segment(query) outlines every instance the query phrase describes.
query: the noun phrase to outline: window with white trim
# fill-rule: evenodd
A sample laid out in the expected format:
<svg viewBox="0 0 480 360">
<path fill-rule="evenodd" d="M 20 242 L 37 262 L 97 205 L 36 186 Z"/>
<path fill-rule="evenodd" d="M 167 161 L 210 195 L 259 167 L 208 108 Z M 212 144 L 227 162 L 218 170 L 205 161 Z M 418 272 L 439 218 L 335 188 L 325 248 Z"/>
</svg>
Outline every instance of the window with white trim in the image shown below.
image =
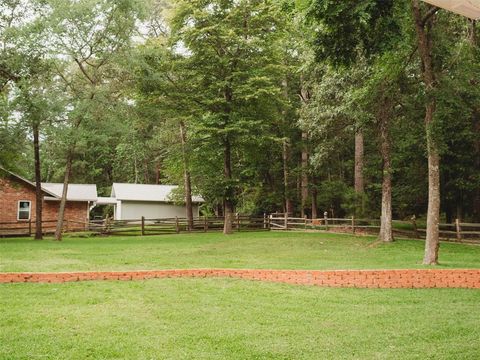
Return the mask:
<svg viewBox="0 0 480 360">
<path fill-rule="evenodd" d="M 18 210 L 17 219 L 20 220 L 30 220 L 31 212 L 31 201 L 26 201 L 22 200 L 18 202 Z"/>
</svg>

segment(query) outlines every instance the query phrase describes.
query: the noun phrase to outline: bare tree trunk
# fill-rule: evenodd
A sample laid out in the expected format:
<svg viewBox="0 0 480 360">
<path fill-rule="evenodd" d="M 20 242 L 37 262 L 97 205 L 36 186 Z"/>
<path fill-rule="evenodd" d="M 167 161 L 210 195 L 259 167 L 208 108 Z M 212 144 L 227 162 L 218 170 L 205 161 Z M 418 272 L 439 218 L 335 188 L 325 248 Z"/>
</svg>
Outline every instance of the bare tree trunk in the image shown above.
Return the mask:
<svg viewBox="0 0 480 360">
<path fill-rule="evenodd" d="M 317 200 L 318 193 L 314 183 L 314 185 L 312 189 L 312 219 L 318 219 Z"/>
<path fill-rule="evenodd" d="M 468 38 L 470 42 L 473 46 L 476 46 L 478 41 L 476 29 L 476 20 L 469 20 L 470 22 L 470 24 L 468 32 Z"/>
<path fill-rule="evenodd" d="M 289 214 L 293 215 L 293 203 L 291 198 L 290 179 L 289 166 L 290 152 L 290 148 L 287 140 L 285 139 L 283 143 L 283 160 L 284 180 L 284 184 L 285 212 Z"/>
<path fill-rule="evenodd" d="M 475 163 L 476 169 L 480 169 L 480 106 L 473 109 L 473 113 L 472 117 L 473 123 L 473 130 L 477 135 L 474 142 L 474 149 L 476 155 L 475 159 Z M 473 212 L 474 222 L 480 222 L 480 187 L 476 187 L 478 188 L 474 191 L 473 206 Z M 477 30 L 476 26 L 477 22 L 474 20 L 470 20 L 471 22 L 469 30 L 469 40 L 471 44 L 475 49 L 474 51 L 479 51 L 478 46 L 478 41 Z"/>
<path fill-rule="evenodd" d="M 42 222 L 43 194 L 41 184 L 41 170 L 40 155 L 39 132 L 39 123 L 34 122 L 32 127 L 33 131 L 34 153 L 35 164 L 35 168 L 36 204 L 35 233 L 35 240 L 43 240 Z"/>
<path fill-rule="evenodd" d="M 309 193 L 308 164 L 309 159 L 308 146 L 308 133 L 302 131 L 302 141 L 301 166 L 301 214 L 301 218 L 305 216 L 306 205 L 308 198 Z M 305 81 L 303 75 L 301 75 L 300 80 L 301 87 L 300 92 L 301 99 L 304 104 L 308 103 L 311 97 L 311 95 Z"/>
<path fill-rule="evenodd" d="M 394 242 L 392 223 L 392 176 L 391 153 L 391 145 L 389 129 L 390 104 L 386 99 L 379 112 L 379 121 L 381 145 L 381 151 L 383 166 L 382 196 L 381 217 L 381 223 L 379 236 L 379 240 L 386 242 Z"/>
<path fill-rule="evenodd" d="M 477 169 L 480 169 L 480 108 L 478 112 L 477 110 L 474 115 L 474 130 L 477 135 L 475 142 L 475 150 L 476 158 L 475 165 Z M 473 204 L 473 208 L 474 222 L 480 222 L 480 187 L 477 187 L 474 194 Z"/>
<path fill-rule="evenodd" d="M 309 156 L 307 148 L 308 133 L 302 132 L 302 138 L 303 146 L 301 156 L 301 217 L 305 216 L 306 205 L 308 200 L 309 189 L 308 188 L 309 184 L 308 175 L 308 164 Z"/>
<path fill-rule="evenodd" d="M 360 194 L 364 193 L 364 177 L 363 173 L 364 165 L 364 139 L 363 130 L 359 128 L 355 134 L 355 168 L 354 183 L 355 193 Z"/>
<path fill-rule="evenodd" d="M 62 195 L 58 212 L 58 216 L 55 235 L 55 239 L 58 241 L 62 241 L 62 234 L 64 218 L 65 210 L 67 199 L 68 188 L 73 159 L 73 152 L 70 150 L 67 155 L 66 169 L 65 170 Z"/>
<path fill-rule="evenodd" d="M 227 187 L 224 199 L 224 214 L 225 218 L 224 223 L 224 235 L 232 234 L 232 230 L 233 212 L 234 208 L 233 203 L 233 190 L 231 182 L 232 178 L 231 159 L 231 146 L 230 142 L 227 138 L 224 143 L 224 176 L 227 183 Z"/>
<path fill-rule="evenodd" d="M 138 169 L 136 155 L 134 158 L 134 168 L 135 176 L 134 183 L 137 184 L 138 184 L 139 177 L 139 173 Z"/>
<path fill-rule="evenodd" d="M 427 140 L 428 166 L 429 193 L 427 219 L 427 229 L 425 249 L 425 253 L 423 264 L 428 265 L 438 265 L 439 241 L 440 198 L 440 156 L 437 142 L 433 133 L 432 125 L 436 108 L 436 100 L 433 92 L 436 87 L 436 83 L 435 74 L 433 66 L 432 45 L 432 31 L 434 15 L 423 15 L 420 6 L 419 0 L 412 0 L 412 6 L 413 14 L 417 36 L 417 42 L 422 64 L 422 73 L 426 88 L 427 98 L 425 106 L 426 110 L 425 121 Z M 434 11 L 434 9 L 431 5 L 426 5 L 427 9 Z"/>
<path fill-rule="evenodd" d="M 191 188 L 191 177 L 190 175 L 188 157 L 186 147 L 186 130 L 185 125 L 182 120 L 180 123 L 180 131 L 182 147 L 182 151 L 184 170 L 184 187 L 186 207 L 186 214 L 188 226 L 189 230 L 193 230 L 194 227 L 193 216 L 192 193 Z"/>
<path fill-rule="evenodd" d="M 155 174 L 155 184 L 158 185 L 160 184 L 160 165 L 157 160 Z"/>
</svg>

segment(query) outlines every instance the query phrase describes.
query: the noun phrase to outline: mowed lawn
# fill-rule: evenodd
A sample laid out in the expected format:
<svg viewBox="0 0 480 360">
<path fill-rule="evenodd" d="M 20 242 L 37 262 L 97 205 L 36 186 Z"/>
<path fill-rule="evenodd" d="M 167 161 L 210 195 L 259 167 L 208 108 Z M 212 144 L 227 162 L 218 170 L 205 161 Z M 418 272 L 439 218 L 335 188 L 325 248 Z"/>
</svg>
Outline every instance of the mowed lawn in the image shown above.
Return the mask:
<svg viewBox="0 0 480 360">
<path fill-rule="evenodd" d="M 145 281 L 82 282 L 59 284 L 0 284 L 0 359 L 294 359 L 480 359 L 480 290 L 439 289 L 425 290 L 331 289 L 228 279 L 158 279 Z M 378 244 L 374 237 L 353 237 L 348 235 L 273 232 L 269 233 L 240 233 L 227 237 L 216 233 L 149 237 L 67 238 L 60 244 L 49 239 L 38 242 L 31 239 L 0 239 L 0 271 L 48 271 L 204 268 L 341 269 L 388 268 L 422 268 L 423 242 L 403 240 L 392 244 Z M 470 245 L 442 244 L 441 252 L 442 268 L 480 268 L 480 247 Z"/>
<path fill-rule="evenodd" d="M 132 282 L 92 282 L 57 284 L 12 284 L 0 286 L 0 359 L 248 359 L 476 359 L 480 359 L 480 292 L 469 290 L 390 290 L 328 289 L 225 279 L 166 279 Z"/>
<path fill-rule="evenodd" d="M 218 268 L 299 269 L 382 269 L 423 268 L 421 261 L 423 257 L 424 243 L 416 240 L 400 240 L 392 244 L 377 243 L 375 237 L 356 237 L 348 235 L 292 232 L 269 232 L 249 233 L 245 232 L 227 236 L 219 233 L 167 235 L 148 237 L 104 237 L 82 238 L 68 237 L 62 242 L 56 242 L 49 239 L 42 241 L 35 241 L 31 239 L 0 239 L 0 272 L 43 271 L 143 270 L 156 269 Z M 480 246 L 442 243 L 440 253 L 441 268 L 480 268 Z"/>
</svg>

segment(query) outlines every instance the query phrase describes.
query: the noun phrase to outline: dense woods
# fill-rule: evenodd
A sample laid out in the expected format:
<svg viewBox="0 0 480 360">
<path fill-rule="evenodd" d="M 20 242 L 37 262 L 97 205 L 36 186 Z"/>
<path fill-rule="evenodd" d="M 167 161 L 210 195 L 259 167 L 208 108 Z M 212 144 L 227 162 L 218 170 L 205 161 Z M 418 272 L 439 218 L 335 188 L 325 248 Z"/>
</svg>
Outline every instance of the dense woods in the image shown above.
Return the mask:
<svg viewBox="0 0 480 360">
<path fill-rule="evenodd" d="M 231 215 L 283 212 L 316 218 L 326 212 L 332 217 L 352 216 L 383 219 L 379 239 L 393 242 L 391 219 L 421 218 L 428 224 L 425 264 L 438 262 L 438 222 L 459 219 L 480 223 L 480 65 L 479 26 L 474 21 L 415 0 L 361 1 L 300 0 L 122 0 L 113 2 L 106 0 L 1 0 L 0 11 L 0 165 L 36 181 L 96 183 L 102 195 L 108 195 L 112 182 L 180 184 L 184 191 L 177 195 L 189 202 L 193 192 L 206 198 L 202 213 L 225 215 L 225 233 L 231 232 Z"/>
</svg>

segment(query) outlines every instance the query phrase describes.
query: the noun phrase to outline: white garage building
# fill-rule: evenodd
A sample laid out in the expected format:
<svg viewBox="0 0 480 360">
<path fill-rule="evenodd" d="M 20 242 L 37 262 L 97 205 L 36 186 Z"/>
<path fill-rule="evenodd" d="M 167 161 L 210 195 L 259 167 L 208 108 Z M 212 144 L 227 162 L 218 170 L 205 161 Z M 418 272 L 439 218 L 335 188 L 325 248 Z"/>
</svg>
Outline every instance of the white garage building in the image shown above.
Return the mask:
<svg viewBox="0 0 480 360">
<path fill-rule="evenodd" d="M 135 220 L 143 218 L 150 219 L 173 218 L 177 217 L 182 218 L 186 218 L 186 206 L 174 201 L 173 196 L 173 192 L 179 187 L 171 185 L 156 185 L 128 184 L 114 183 L 112 189 L 110 198 L 99 198 L 97 205 L 108 204 L 114 205 L 114 216 L 115 220 Z M 193 217 L 199 217 L 199 205 L 205 201 L 199 196 L 193 196 Z"/>
</svg>

